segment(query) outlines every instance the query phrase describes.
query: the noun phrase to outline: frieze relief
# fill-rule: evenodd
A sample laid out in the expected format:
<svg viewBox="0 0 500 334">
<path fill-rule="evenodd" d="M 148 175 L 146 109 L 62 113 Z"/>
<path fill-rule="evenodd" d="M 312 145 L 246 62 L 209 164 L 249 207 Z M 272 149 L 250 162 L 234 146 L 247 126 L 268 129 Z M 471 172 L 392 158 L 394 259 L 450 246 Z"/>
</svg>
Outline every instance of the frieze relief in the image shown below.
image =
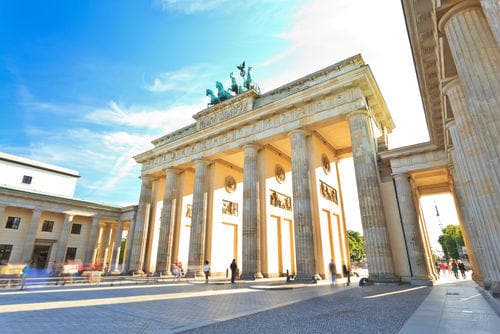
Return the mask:
<svg viewBox="0 0 500 334">
<path fill-rule="evenodd" d="M 320 180 L 320 191 L 322 196 L 326 199 L 336 204 L 338 204 L 338 198 L 337 191 L 335 188 Z"/>
<path fill-rule="evenodd" d="M 230 215 L 234 216 L 238 216 L 238 203 L 232 202 L 227 200 L 223 200 L 222 203 L 222 214 Z"/>
<path fill-rule="evenodd" d="M 267 118 L 258 120 L 253 123 L 244 125 L 228 130 L 223 133 L 189 145 L 172 150 L 144 163 L 143 164 L 143 171 L 148 171 L 160 165 L 168 164 L 175 165 L 177 161 L 185 159 L 190 161 L 193 155 L 199 154 L 210 149 L 245 138 L 251 135 L 255 136 L 270 129 L 279 127 L 283 125 L 314 114 L 340 106 L 339 114 L 366 107 L 364 99 L 359 99 L 359 94 L 357 89 L 350 89 L 339 94 L 331 96 L 327 96 L 319 100 L 291 109 L 282 110 L 278 113 L 270 115 Z M 349 104 L 343 109 L 342 110 L 344 104 Z M 220 122 L 224 121 L 221 118 Z"/>
<path fill-rule="evenodd" d="M 270 205 L 289 211 L 292 211 L 292 202 L 291 197 L 271 189 L 270 192 Z"/>
</svg>

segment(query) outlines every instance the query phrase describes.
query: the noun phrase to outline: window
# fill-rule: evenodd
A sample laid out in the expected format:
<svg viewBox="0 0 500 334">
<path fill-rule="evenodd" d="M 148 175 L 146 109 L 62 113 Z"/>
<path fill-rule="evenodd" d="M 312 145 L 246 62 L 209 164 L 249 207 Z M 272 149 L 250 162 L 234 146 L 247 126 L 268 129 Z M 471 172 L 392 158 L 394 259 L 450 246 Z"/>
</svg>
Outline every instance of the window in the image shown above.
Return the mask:
<svg viewBox="0 0 500 334">
<path fill-rule="evenodd" d="M 72 225 L 71 234 L 79 234 L 81 233 L 81 229 L 82 225 L 80 224 L 74 224 Z"/>
<path fill-rule="evenodd" d="M 32 180 L 32 176 L 30 176 L 24 175 L 22 181 L 22 183 L 27 184 L 31 184 Z"/>
<path fill-rule="evenodd" d="M 12 229 L 18 229 L 21 221 L 21 217 L 13 217 L 9 216 L 7 220 L 7 222 L 5 228 Z"/>
<path fill-rule="evenodd" d="M 4 265 L 8 263 L 12 249 L 12 245 L 0 244 L 0 265 Z"/>
<path fill-rule="evenodd" d="M 76 256 L 76 254 L 77 248 L 73 247 L 68 247 L 67 250 L 65 260 L 65 262 L 70 261 L 71 261 L 75 260 Z"/>
<path fill-rule="evenodd" d="M 54 221 L 51 221 L 45 220 L 43 223 L 41 231 L 46 232 L 51 232 L 53 231 Z"/>
</svg>

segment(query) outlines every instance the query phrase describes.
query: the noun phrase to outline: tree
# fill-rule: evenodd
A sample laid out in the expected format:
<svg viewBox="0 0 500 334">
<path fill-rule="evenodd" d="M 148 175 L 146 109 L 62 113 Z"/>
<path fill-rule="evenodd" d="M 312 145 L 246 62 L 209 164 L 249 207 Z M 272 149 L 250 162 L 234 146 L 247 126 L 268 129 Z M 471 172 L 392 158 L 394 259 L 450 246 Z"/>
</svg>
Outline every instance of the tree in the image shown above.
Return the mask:
<svg viewBox="0 0 500 334">
<path fill-rule="evenodd" d="M 352 261 L 359 261 L 366 257 L 364 243 L 364 238 L 360 233 L 356 231 L 349 230 L 347 231 L 348 237 L 348 244 L 350 252 L 350 257 Z"/>
<path fill-rule="evenodd" d="M 438 241 L 443 249 L 446 259 L 454 258 L 455 259 L 460 258 L 462 246 L 464 246 L 464 242 L 461 230 L 459 226 L 455 225 L 447 225 L 443 230 L 443 235 L 439 236 Z"/>
</svg>

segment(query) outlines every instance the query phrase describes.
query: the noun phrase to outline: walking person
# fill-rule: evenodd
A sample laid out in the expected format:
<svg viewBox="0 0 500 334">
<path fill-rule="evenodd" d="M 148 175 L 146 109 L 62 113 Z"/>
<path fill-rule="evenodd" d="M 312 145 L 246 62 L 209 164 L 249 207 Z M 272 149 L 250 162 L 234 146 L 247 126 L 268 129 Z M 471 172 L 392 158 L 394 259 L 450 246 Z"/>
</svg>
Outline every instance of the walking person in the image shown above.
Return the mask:
<svg viewBox="0 0 500 334">
<path fill-rule="evenodd" d="M 335 282 L 336 276 L 336 267 L 334 261 L 333 263 L 333 259 L 332 258 L 329 264 L 329 268 L 331 275 L 331 282 L 330 286 L 332 287 L 337 283 Z"/>
<path fill-rule="evenodd" d="M 458 260 L 458 271 L 459 269 L 464 280 L 465 278 L 466 280 L 466 268 L 464 264 L 461 260 Z"/>
<path fill-rule="evenodd" d="M 23 268 L 21 274 L 21 283 L 20 290 L 24 290 L 25 283 L 26 279 L 28 276 L 31 269 L 31 264 L 26 264 Z"/>
<path fill-rule="evenodd" d="M 454 275 L 456 279 L 459 279 L 458 272 L 458 266 L 455 260 L 453 259 L 451 263 L 452 270 Z"/>
<path fill-rule="evenodd" d="M 203 271 L 205 275 L 205 284 L 208 284 L 208 278 L 210 274 L 210 267 L 209 262 L 210 261 L 206 260 L 203 267 Z"/>
<path fill-rule="evenodd" d="M 351 285 L 350 284 L 350 271 L 348 270 L 346 265 L 343 265 L 343 273 L 345 277 L 346 275 L 347 279 L 347 286 Z"/>
<path fill-rule="evenodd" d="M 233 259 L 230 265 L 231 275 L 231 283 L 234 284 L 236 276 L 237 276 L 237 272 L 238 268 L 235 259 Z"/>
</svg>

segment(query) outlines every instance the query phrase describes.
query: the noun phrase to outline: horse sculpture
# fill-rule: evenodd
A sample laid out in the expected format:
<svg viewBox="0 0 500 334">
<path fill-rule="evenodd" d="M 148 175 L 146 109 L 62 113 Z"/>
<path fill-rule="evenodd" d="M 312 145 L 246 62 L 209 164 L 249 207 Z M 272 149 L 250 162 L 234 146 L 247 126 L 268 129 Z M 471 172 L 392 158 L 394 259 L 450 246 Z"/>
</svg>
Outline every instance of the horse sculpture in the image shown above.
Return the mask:
<svg viewBox="0 0 500 334">
<path fill-rule="evenodd" d="M 207 105 L 207 107 L 214 105 L 221 102 L 221 100 L 216 96 L 215 95 L 211 89 L 207 89 L 206 92 L 206 96 L 210 96 L 210 101 Z"/>
<path fill-rule="evenodd" d="M 247 72 L 246 78 L 244 82 L 244 87 L 248 90 L 252 89 L 254 87 L 252 79 L 250 72 L 252 68 L 252 67 L 249 66 Z"/>
<path fill-rule="evenodd" d="M 237 95 L 241 93 L 242 92 L 242 88 L 239 86 L 238 85 L 236 80 L 233 74 L 233 72 L 231 72 L 230 75 L 231 83 L 231 87 L 228 89 L 233 92 Z"/>
<path fill-rule="evenodd" d="M 221 102 L 229 99 L 233 97 L 231 94 L 224 90 L 224 88 L 221 82 L 217 81 L 216 83 L 216 87 L 218 91 L 218 93 L 217 95 L 219 99 Z"/>
</svg>

